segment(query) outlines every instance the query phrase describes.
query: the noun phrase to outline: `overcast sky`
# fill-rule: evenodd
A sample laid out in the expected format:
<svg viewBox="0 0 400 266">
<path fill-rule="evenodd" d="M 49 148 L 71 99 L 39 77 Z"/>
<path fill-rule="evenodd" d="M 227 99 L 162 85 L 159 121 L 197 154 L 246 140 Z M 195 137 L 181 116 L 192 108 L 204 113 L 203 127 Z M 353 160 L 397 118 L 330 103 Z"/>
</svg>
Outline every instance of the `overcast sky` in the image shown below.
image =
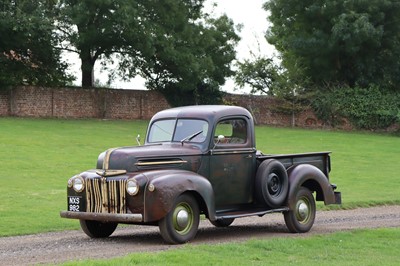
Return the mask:
<svg viewBox="0 0 400 266">
<path fill-rule="evenodd" d="M 274 54 L 275 50 L 273 46 L 269 45 L 266 41 L 264 36 L 269 24 L 267 20 L 267 12 L 262 8 L 263 4 L 267 0 L 206 0 L 206 10 L 212 7 L 213 2 L 217 3 L 217 7 L 213 9 L 215 14 L 226 14 L 237 24 L 242 24 L 243 27 L 239 35 L 241 36 L 241 40 L 236 49 L 237 51 L 237 59 L 242 60 L 247 58 L 251 58 L 251 52 L 257 55 L 264 55 L 270 57 Z M 223 87 L 224 91 L 236 93 L 248 93 L 251 89 L 245 89 L 233 91 L 234 85 L 235 87 L 233 80 L 229 79 Z"/>
<path fill-rule="evenodd" d="M 217 15 L 226 14 L 237 24 L 242 24 L 243 26 L 241 33 L 240 31 L 241 40 L 237 48 L 237 57 L 240 61 L 246 58 L 250 58 L 251 51 L 258 55 L 259 54 L 270 56 L 274 53 L 274 49 L 265 41 L 264 34 L 268 27 L 267 16 L 267 12 L 262 9 L 262 5 L 266 0 L 206 0 L 205 5 L 205 10 Z M 144 80 L 140 78 L 136 78 L 130 82 L 126 83 L 116 80 L 110 85 L 114 88 L 133 89 L 145 89 L 144 84 Z M 78 77 L 74 84 L 81 85 L 80 74 L 80 62 L 77 55 L 73 54 L 68 54 L 68 61 L 73 65 L 69 71 Z M 95 79 L 99 79 L 101 83 L 105 84 L 107 81 L 107 73 L 100 73 L 100 66 L 99 62 L 96 62 L 95 69 Z M 239 93 L 246 93 L 248 90 L 233 91 L 234 84 L 232 80 L 228 80 L 226 84 L 223 88 L 224 91 Z M 214 8 L 212 3 L 218 3 Z"/>
<path fill-rule="evenodd" d="M 213 9 L 215 14 L 226 14 L 233 19 L 236 24 L 242 24 L 243 28 L 239 35 L 243 38 L 242 39 L 237 48 L 239 59 L 248 58 L 250 55 L 250 50 L 255 51 L 257 55 L 260 47 L 262 54 L 271 55 L 273 51 L 273 47 L 268 44 L 265 40 L 264 35 L 268 27 L 267 16 L 267 12 L 262 9 L 262 6 L 265 0 L 212 0 L 206 0 L 206 10 L 210 10 L 213 2 L 217 3 L 217 7 Z"/>
</svg>

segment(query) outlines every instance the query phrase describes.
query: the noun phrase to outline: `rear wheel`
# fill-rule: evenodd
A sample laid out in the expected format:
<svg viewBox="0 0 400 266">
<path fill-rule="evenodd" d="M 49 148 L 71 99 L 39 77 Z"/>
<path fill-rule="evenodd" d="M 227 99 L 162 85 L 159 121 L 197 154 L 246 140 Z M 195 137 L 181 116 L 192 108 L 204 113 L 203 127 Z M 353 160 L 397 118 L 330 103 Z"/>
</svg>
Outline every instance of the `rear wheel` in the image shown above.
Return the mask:
<svg viewBox="0 0 400 266">
<path fill-rule="evenodd" d="M 82 229 L 89 237 L 94 238 L 104 238 L 110 236 L 115 230 L 118 224 L 116 223 L 105 223 L 96 221 L 84 220 L 80 220 L 80 224 Z"/>
<path fill-rule="evenodd" d="M 294 210 L 292 210 L 282 213 L 284 214 L 284 218 L 286 225 L 290 232 L 295 233 L 301 233 L 308 232 L 312 227 L 314 223 L 316 212 L 316 207 L 315 200 L 311 191 L 305 187 L 301 187 L 296 194 L 296 202 Z"/>
<path fill-rule="evenodd" d="M 219 219 L 215 221 L 210 221 L 211 223 L 212 224 L 217 227 L 227 227 L 231 225 L 233 223 L 234 219 L 235 218 L 221 218 L 223 219 Z"/>
<path fill-rule="evenodd" d="M 198 205 L 196 201 L 191 195 L 187 194 L 183 194 L 176 198 L 172 209 L 164 218 L 159 221 L 159 226 L 160 232 L 164 240 L 169 243 L 174 244 L 179 244 L 187 242 L 193 239 L 197 232 L 199 224 L 199 209 Z"/>
</svg>

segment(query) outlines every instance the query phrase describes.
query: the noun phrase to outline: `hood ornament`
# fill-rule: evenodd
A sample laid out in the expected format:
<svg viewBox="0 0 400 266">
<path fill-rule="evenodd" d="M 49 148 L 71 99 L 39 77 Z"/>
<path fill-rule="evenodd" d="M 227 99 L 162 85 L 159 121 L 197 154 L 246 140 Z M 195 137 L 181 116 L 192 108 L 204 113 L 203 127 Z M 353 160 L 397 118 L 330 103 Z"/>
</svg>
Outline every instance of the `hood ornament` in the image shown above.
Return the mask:
<svg viewBox="0 0 400 266">
<path fill-rule="evenodd" d="M 99 176 L 106 177 L 119 175 L 126 174 L 127 171 L 125 170 L 116 170 L 110 169 L 112 170 L 101 169 L 97 169 L 96 172 Z"/>
</svg>

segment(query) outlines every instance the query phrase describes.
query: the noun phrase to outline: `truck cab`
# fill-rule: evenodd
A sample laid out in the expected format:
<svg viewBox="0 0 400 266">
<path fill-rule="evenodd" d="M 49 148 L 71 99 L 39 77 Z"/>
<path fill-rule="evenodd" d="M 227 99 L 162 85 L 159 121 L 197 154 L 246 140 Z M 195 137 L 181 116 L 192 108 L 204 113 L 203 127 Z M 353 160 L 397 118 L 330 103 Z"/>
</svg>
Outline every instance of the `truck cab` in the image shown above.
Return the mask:
<svg viewBox="0 0 400 266">
<path fill-rule="evenodd" d="M 266 155 L 256 150 L 253 116 L 245 109 L 239 106 L 194 106 L 174 108 L 162 111 L 154 115 L 149 124 L 144 145 L 113 148 L 100 154 L 95 169 L 83 172 L 69 179 L 67 189 L 68 210 L 60 212 L 63 218 L 79 219 L 83 232 L 92 237 L 106 237 L 113 233 L 118 223 L 158 225 L 162 236 L 167 243 L 185 243 L 195 237 L 199 224 L 200 215 L 204 215 L 215 226 L 229 226 L 235 219 L 247 216 L 262 216 L 268 213 L 280 212 L 284 214 L 286 224 L 290 232 L 306 232 L 311 229 L 315 218 L 315 200 L 320 200 L 328 204 L 341 204 L 341 193 L 334 191 L 337 186 L 329 184 L 330 159 L 329 152 L 281 155 Z"/>
</svg>

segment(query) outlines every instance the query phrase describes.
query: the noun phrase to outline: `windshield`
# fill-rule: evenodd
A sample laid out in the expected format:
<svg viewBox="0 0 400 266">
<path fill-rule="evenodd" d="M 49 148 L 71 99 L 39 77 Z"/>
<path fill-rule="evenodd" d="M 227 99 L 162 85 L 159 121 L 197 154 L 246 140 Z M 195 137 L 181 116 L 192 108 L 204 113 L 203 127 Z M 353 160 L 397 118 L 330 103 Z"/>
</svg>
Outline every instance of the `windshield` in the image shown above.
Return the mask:
<svg viewBox="0 0 400 266">
<path fill-rule="evenodd" d="M 174 141 L 178 142 L 185 141 L 197 143 L 203 142 L 206 138 L 208 131 L 208 124 L 205 120 L 191 119 L 168 119 L 156 121 L 151 125 L 148 136 L 148 143 L 161 142 L 169 142 Z"/>
</svg>

